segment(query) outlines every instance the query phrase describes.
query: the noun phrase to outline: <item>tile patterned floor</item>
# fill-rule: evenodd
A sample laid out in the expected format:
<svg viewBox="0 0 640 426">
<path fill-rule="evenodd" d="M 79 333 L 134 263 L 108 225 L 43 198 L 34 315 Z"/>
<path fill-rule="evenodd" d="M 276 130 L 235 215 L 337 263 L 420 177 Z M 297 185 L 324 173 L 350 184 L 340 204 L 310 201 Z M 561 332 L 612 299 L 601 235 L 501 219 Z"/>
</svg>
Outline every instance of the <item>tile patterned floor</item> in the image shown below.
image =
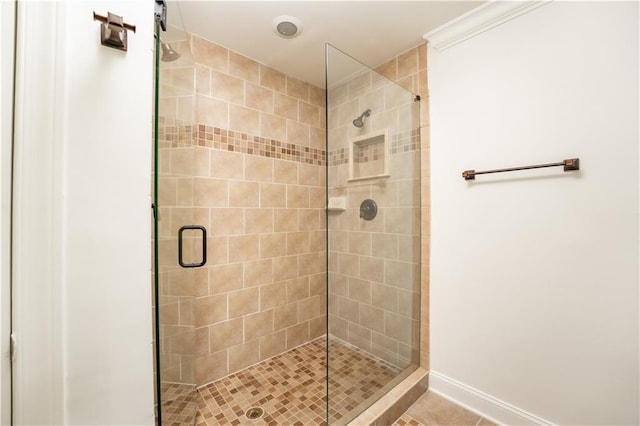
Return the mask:
<svg viewBox="0 0 640 426">
<path fill-rule="evenodd" d="M 468 426 L 495 426 L 495 424 L 477 414 L 471 412 L 436 394 L 432 392 L 428 391 L 415 402 L 392 426 L 428 426 L 435 425 Z"/>
<path fill-rule="evenodd" d="M 163 385 L 164 399 L 173 398 L 163 404 L 163 425 L 196 425 L 200 426 L 227 425 L 326 425 L 326 363 L 325 338 L 320 338 L 282 354 L 200 388 L 194 393 L 192 387 L 181 385 Z M 329 424 L 333 425 L 345 423 L 357 414 L 361 400 L 371 398 L 401 371 L 395 367 L 337 339 L 331 339 L 330 344 L 330 364 L 333 376 L 329 384 L 331 403 Z M 251 407 L 261 407 L 265 412 L 259 419 L 251 420 L 245 414 Z"/>
</svg>

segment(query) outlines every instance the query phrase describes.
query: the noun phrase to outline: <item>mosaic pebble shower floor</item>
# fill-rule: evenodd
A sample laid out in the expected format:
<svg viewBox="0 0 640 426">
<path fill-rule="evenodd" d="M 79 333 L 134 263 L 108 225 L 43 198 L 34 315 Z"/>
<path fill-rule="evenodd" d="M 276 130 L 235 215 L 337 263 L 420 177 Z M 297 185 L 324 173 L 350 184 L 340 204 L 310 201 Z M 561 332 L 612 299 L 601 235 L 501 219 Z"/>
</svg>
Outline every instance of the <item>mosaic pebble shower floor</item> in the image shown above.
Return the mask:
<svg viewBox="0 0 640 426">
<path fill-rule="evenodd" d="M 191 385 L 163 384 L 164 401 L 163 410 L 163 424 L 208 426 L 221 425 L 325 425 L 326 407 L 326 338 L 323 337 L 199 388 L 196 393 Z M 329 424 L 343 424 L 358 413 L 352 412 L 360 402 L 371 397 L 388 383 L 400 372 L 399 368 L 391 365 L 337 339 L 330 339 L 331 367 L 334 377 L 330 382 L 331 404 Z M 258 419 L 251 419 L 246 416 L 247 411 L 255 407 L 263 408 L 264 412 Z"/>
</svg>

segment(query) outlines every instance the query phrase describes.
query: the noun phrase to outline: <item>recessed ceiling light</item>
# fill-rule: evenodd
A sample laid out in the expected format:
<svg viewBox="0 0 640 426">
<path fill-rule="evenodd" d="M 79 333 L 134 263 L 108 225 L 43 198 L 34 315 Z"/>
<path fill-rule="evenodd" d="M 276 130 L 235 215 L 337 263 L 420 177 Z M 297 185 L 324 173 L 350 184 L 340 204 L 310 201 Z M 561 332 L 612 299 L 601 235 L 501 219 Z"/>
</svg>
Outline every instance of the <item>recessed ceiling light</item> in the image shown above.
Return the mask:
<svg viewBox="0 0 640 426">
<path fill-rule="evenodd" d="M 280 36 L 286 38 L 292 38 L 298 36 L 302 31 L 302 25 L 299 19 L 291 16 L 283 15 L 278 17 L 277 17 L 272 21 L 272 25 L 275 32 Z"/>
</svg>

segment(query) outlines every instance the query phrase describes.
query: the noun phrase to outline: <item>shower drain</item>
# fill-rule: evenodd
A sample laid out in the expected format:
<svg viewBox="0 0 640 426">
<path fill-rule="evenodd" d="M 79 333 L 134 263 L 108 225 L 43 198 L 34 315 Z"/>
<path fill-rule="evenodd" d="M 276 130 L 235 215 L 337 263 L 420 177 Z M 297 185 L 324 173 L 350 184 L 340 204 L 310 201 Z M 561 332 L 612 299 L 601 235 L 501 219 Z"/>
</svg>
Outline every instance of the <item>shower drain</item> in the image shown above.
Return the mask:
<svg viewBox="0 0 640 426">
<path fill-rule="evenodd" d="M 248 409 L 245 414 L 248 419 L 254 420 L 259 418 L 264 414 L 264 410 L 262 408 L 258 407 L 253 407 L 249 409 Z"/>
</svg>

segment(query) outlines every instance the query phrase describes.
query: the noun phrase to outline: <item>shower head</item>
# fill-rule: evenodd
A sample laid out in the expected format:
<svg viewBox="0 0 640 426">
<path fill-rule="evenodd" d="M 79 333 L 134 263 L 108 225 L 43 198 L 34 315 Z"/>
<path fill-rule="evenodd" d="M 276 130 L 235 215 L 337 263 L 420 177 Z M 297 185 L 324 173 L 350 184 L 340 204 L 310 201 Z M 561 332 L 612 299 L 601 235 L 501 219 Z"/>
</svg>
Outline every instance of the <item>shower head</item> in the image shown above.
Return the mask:
<svg viewBox="0 0 640 426">
<path fill-rule="evenodd" d="M 171 62 L 177 60 L 180 56 L 168 43 L 161 40 L 162 51 L 162 55 L 161 60 L 164 62 Z"/>
<path fill-rule="evenodd" d="M 371 114 L 371 109 L 366 109 L 360 116 L 353 120 L 353 122 L 352 122 L 354 126 L 360 128 L 364 126 L 364 122 L 363 118 L 365 117 L 369 117 Z"/>
</svg>

